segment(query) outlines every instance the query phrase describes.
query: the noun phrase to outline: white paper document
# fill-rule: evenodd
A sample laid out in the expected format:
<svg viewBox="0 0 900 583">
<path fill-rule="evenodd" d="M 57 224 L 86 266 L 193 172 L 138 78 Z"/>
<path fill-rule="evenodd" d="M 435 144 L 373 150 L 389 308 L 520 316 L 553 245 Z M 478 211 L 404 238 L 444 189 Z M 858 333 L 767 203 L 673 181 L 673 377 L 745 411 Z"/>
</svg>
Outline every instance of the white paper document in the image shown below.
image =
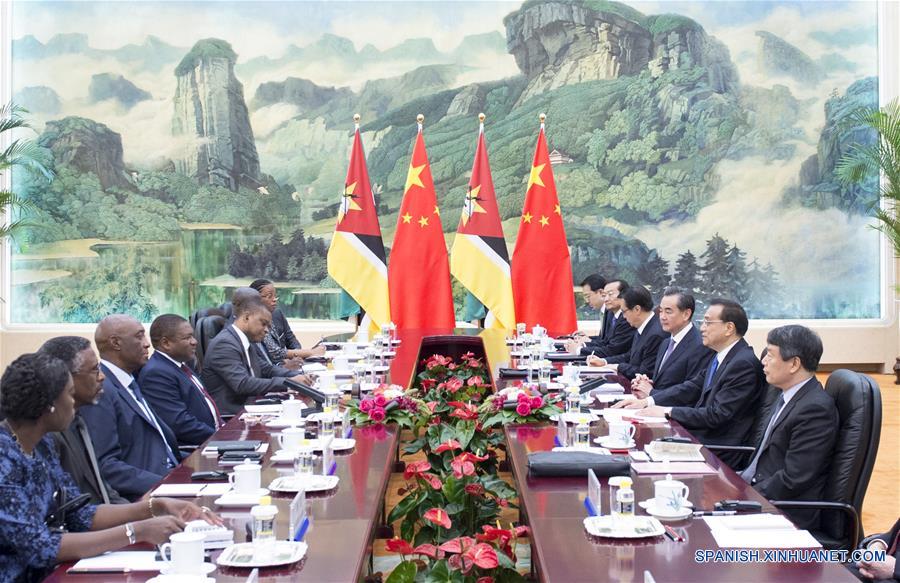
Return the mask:
<svg viewBox="0 0 900 583">
<path fill-rule="evenodd" d="M 245 412 L 253 414 L 280 414 L 282 409 L 282 404 L 256 405 L 249 404 L 245 406 Z"/>
<path fill-rule="evenodd" d="M 172 483 L 168 483 L 159 485 L 151 494 L 151 497 L 199 497 L 201 492 L 208 485 L 201 483 L 186 483 L 182 484 Z"/>
<path fill-rule="evenodd" d="M 717 516 L 708 516 L 702 517 L 710 529 L 717 544 L 721 548 L 821 548 L 820 544 L 807 530 L 798 530 L 784 515 L 766 514 L 751 514 L 749 515 Z"/>
<path fill-rule="evenodd" d="M 123 572 L 138 571 L 158 571 L 165 566 L 164 562 L 155 560 L 156 551 L 120 551 L 107 553 L 96 557 L 81 559 L 66 572 L 71 573 L 83 572 L 87 573 L 119 570 Z"/>
<path fill-rule="evenodd" d="M 632 470 L 638 474 L 714 474 L 718 472 L 705 462 L 645 462 L 643 463 L 632 463 Z"/>
<path fill-rule="evenodd" d="M 633 394 L 620 394 L 600 393 L 594 395 L 592 391 L 592 396 L 594 396 L 598 402 L 603 403 L 613 403 L 619 401 L 635 400 L 636 398 Z"/>
<path fill-rule="evenodd" d="M 314 362 L 312 363 L 307 363 L 303 364 L 303 373 L 311 373 L 320 372 L 328 370 L 326 365 L 320 363 Z"/>
</svg>

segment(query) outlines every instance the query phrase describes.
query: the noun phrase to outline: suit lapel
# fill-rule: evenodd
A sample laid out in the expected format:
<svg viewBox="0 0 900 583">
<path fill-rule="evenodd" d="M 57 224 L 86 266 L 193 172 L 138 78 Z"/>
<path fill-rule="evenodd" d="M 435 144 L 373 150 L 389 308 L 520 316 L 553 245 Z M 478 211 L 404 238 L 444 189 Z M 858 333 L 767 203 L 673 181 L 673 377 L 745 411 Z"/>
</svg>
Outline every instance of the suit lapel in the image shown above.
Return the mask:
<svg viewBox="0 0 900 583">
<path fill-rule="evenodd" d="M 681 341 L 677 343 L 668 359 L 664 364 L 667 368 L 679 359 L 684 357 L 691 348 L 693 338 L 697 333 L 696 329 L 692 326 L 690 331 L 683 337 Z M 666 340 L 666 347 L 668 343 Z"/>
<path fill-rule="evenodd" d="M 125 387 L 121 384 L 116 376 L 107 368 L 101 364 L 101 366 L 105 375 L 119 391 L 121 400 L 129 406 L 135 413 L 155 430 L 155 427 L 153 423 L 145 414 L 143 410 Z"/>
<path fill-rule="evenodd" d="M 708 387 L 703 390 L 700 401 L 703 402 L 708 394 L 714 389 L 731 362 L 742 349 L 747 345 L 746 341 L 742 337 L 731 349 L 718 367 Z M 718 358 L 715 354 L 712 358 Z"/>
<path fill-rule="evenodd" d="M 67 431 L 60 432 L 60 436 L 70 450 L 77 453 L 80 459 L 77 464 L 78 470 L 97 491 L 99 491 L 99 485 L 94 474 L 87 451 L 87 447 L 82 438 L 76 425 L 77 420 L 73 420 L 72 424 Z"/>
<path fill-rule="evenodd" d="M 820 384 L 816 378 L 813 377 L 803 385 L 797 393 L 785 406 L 776 420 L 770 432 L 769 442 L 771 442 L 771 436 L 780 424 L 787 419 L 795 405 L 803 399 L 805 398 L 808 393 L 816 388 Z"/>
<path fill-rule="evenodd" d="M 237 343 L 239 348 L 244 355 L 242 359 L 250 372 L 253 376 L 258 377 L 260 376 L 259 372 L 254 369 L 253 364 L 253 360 L 250 354 L 253 349 L 253 345 L 252 342 L 246 351 L 240 337 L 234 329 L 234 324 L 232 323 L 228 330 Z"/>
</svg>

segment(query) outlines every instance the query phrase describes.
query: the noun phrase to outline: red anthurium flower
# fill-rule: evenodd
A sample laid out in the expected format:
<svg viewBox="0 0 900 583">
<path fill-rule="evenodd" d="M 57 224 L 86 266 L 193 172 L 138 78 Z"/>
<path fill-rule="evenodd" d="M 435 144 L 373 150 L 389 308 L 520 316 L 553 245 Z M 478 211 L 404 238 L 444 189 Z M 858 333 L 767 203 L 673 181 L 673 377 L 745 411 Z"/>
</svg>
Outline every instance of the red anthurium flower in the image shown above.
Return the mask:
<svg viewBox="0 0 900 583">
<path fill-rule="evenodd" d="M 473 538 L 466 536 L 462 536 L 446 541 L 438 547 L 442 551 L 450 553 L 461 553 L 475 544 L 475 540 Z"/>
<path fill-rule="evenodd" d="M 492 569 L 497 568 L 499 564 L 495 549 L 486 543 L 477 543 L 466 551 L 463 555 L 464 562 L 468 559 L 476 566 L 483 569 Z"/>
<path fill-rule="evenodd" d="M 430 401 L 426 403 L 426 405 L 433 414 L 435 412 L 434 411 L 438 404 L 436 401 Z"/>
<path fill-rule="evenodd" d="M 489 525 L 484 525 L 483 528 L 484 534 L 476 534 L 476 539 L 481 542 L 490 541 L 498 541 L 498 545 L 502 547 L 506 546 L 513 536 L 514 532 L 508 529 L 496 528 Z"/>
<path fill-rule="evenodd" d="M 529 534 L 530 530 L 528 526 L 518 526 L 514 528 L 515 535 L 516 537 L 520 537 Z"/>
<path fill-rule="evenodd" d="M 386 549 L 391 552 L 399 553 L 405 555 L 410 554 L 414 554 L 415 552 L 411 544 L 405 540 L 396 537 L 388 540 L 386 543 Z"/>
<path fill-rule="evenodd" d="M 454 439 L 451 439 L 439 445 L 434 451 L 434 453 L 441 453 L 445 451 L 449 451 L 457 449 L 463 449 L 459 441 Z"/>
<path fill-rule="evenodd" d="M 423 473 L 420 477 L 424 480 L 435 490 L 441 490 L 443 485 L 440 479 L 437 475 L 430 473 Z"/>
<path fill-rule="evenodd" d="M 483 380 L 481 376 L 476 375 L 469 378 L 467 382 L 468 387 L 469 386 L 480 386 L 483 384 Z"/>
<path fill-rule="evenodd" d="M 494 583 L 494 581 L 493 577 L 488 576 L 484 576 L 476 580 L 476 583 Z"/>
<path fill-rule="evenodd" d="M 465 420 L 473 420 L 478 418 L 478 407 L 472 404 L 456 402 L 451 402 L 447 404 L 455 407 L 454 411 L 449 414 L 449 416 L 459 418 Z"/>
<path fill-rule="evenodd" d="M 457 377 L 453 377 L 446 381 L 446 388 L 449 392 L 454 393 L 460 390 L 463 386 L 463 381 Z"/>
<path fill-rule="evenodd" d="M 474 461 L 484 461 L 488 459 L 488 456 L 477 456 L 469 452 L 464 452 L 454 458 L 451 462 L 451 467 L 453 471 L 453 474 L 458 480 L 464 476 L 469 476 L 474 475 L 475 472 Z"/>
<path fill-rule="evenodd" d="M 475 495 L 479 496 L 483 494 L 485 490 L 483 486 L 477 483 L 472 483 L 474 484 L 469 484 L 464 487 L 464 489 L 467 493 L 471 495 Z"/>
<path fill-rule="evenodd" d="M 426 392 L 427 391 L 433 388 L 437 383 L 437 381 L 433 379 L 422 379 L 421 382 L 422 390 L 423 388 Z"/>
<path fill-rule="evenodd" d="M 406 465 L 404 472 L 404 479 L 410 480 L 431 469 L 431 464 L 426 460 L 421 461 L 411 462 Z"/>
<path fill-rule="evenodd" d="M 435 559 L 439 558 L 440 551 L 435 545 L 431 544 L 421 544 L 416 547 L 411 551 L 415 554 L 424 555 L 429 557 Z"/>
<path fill-rule="evenodd" d="M 424 519 L 444 528 L 450 528 L 452 524 L 449 516 L 446 511 L 438 508 L 432 508 L 423 515 Z"/>
</svg>

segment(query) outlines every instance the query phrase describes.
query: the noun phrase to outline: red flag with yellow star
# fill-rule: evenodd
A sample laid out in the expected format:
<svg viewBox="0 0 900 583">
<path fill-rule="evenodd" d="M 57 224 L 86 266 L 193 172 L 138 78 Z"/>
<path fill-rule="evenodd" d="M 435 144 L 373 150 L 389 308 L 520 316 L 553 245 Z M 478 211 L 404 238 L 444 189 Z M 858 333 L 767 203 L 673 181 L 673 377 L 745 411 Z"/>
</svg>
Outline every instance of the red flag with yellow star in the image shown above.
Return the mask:
<svg viewBox="0 0 900 583">
<path fill-rule="evenodd" d="M 493 184 L 484 136 L 484 126 L 481 122 L 468 190 L 456 237 L 451 248 L 450 261 L 451 273 L 489 310 L 486 327 L 514 330 L 516 324 L 510 276 L 510 266 Z"/>
<path fill-rule="evenodd" d="M 336 225 L 327 256 L 327 269 L 329 274 L 366 312 L 375 328 L 389 324 L 391 320 L 390 315 L 387 270 L 384 248 L 359 130 L 357 122 L 349 166 Z"/>
<path fill-rule="evenodd" d="M 511 275 L 517 322 L 525 322 L 529 329 L 538 323 L 554 335 L 567 334 L 575 330 L 577 326 L 570 256 L 542 122 L 527 187 L 524 207 L 512 260 Z"/>
<path fill-rule="evenodd" d="M 388 272 L 391 316 L 398 329 L 452 329 L 456 325 L 451 288 L 447 250 L 441 224 L 439 211 L 421 126 L 420 124 L 412 153 L 392 247 Z"/>
</svg>

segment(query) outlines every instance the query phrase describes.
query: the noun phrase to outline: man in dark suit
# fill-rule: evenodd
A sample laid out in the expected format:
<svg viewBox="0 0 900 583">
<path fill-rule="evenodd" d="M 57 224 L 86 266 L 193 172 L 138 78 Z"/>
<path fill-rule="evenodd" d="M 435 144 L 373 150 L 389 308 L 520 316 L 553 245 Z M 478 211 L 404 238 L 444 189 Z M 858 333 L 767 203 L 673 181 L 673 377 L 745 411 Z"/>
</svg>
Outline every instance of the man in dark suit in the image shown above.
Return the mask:
<svg viewBox="0 0 900 583">
<path fill-rule="evenodd" d="M 592 366 L 609 367 L 628 379 L 634 379 L 637 374 L 646 375 L 651 374 L 656 363 L 659 346 L 665 335 L 660 325 L 659 319 L 654 312 L 652 296 L 646 288 L 640 286 L 628 288 L 623 297 L 624 307 L 622 314 L 631 327 L 635 329 L 635 337 L 630 348 L 626 353 L 607 357 L 589 356 L 586 363 Z"/>
<path fill-rule="evenodd" d="M 132 500 L 141 497 L 166 475 L 180 460 L 176 439 L 170 428 L 161 420 L 143 397 L 139 384 L 133 375 L 147 362 L 149 345 L 143 326 L 131 316 L 116 314 L 105 317 L 98 325 L 95 334 L 95 341 L 101 356 L 101 369 L 105 377 L 102 396 L 97 404 L 81 408 L 78 413 L 83 417 L 89 429 L 104 478 L 122 495 Z"/>
<path fill-rule="evenodd" d="M 644 408 L 641 415 L 671 418 L 676 420 L 704 444 L 735 445 L 748 445 L 752 428 L 763 399 L 764 377 L 761 363 L 743 337 L 750 326 L 745 311 L 738 303 L 730 300 L 713 299 L 706 313 L 701 328 L 704 344 L 717 352 L 707 369 L 692 379 L 658 393 L 654 390 L 648 398 L 622 403 L 626 408 Z M 725 451 L 718 457 L 730 465 L 739 463 L 742 456 Z"/>
<path fill-rule="evenodd" d="M 598 327 L 598 334 L 594 336 L 588 336 L 585 332 L 579 331 L 575 333 L 572 339 L 566 341 L 566 349 L 571 352 L 589 342 L 598 342 L 611 319 L 611 313 L 607 311 L 605 303 L 606 297 L 605 287 L 607 282 L 602 275 L 596 273 L 588 276 L 581 282 L 582 294 L 586 306 L 599 313 Z"/>
<path fill-rule="evenodd" d="M 767 353 L 763 362 L 766 381 L 778 394 L 769 410 L 763 416 L 768 422 L 749 464 L 740 475 L 761 494 L 770 500 L 823 500 L 826 479 L 834 446 L 839 419 L 834 399 L 825 392 L 815 375 L 823 350 L 822 342 L 817 334 L 808 328 L 797 325 L 788 325 L 772 329 L 767 336 Z M 786 513 L 799 528 L 818 528 L 818 512 L 787 510 Z"/>
<path fill-rule="evenodd" d="M 271 313 L 259 299 L 250 299 L 235 307 L 235 320 L 213 339 L 206 352 L 201 375 L 202 381 L 223 415 L 233 415 L 240 411 L 249 397 L 263 395 L 271 391 L 285 390 L 285 377 L 272 375 L 273 367 L 252 348 L 253 343 L 260 342 L 265 335 L 271 322 Z M 308 384 L 310 379 L 304 375 L 297 375 L 289 378 L 293 381 Z"/>
<path fill-rule="evenodd" d="M 624 304 L 623 297 L 629 288 L 629 284 L 623 280 L 617 279 L 607 283 L 604 289 L 606 296 L 605 304 L 607 313 L 611 314 L 608 322 L 604 329 L 600 339 L 589 342 L 581 348 L 581 354 L 586 355 L 593 354 L 600 357 L 606 357 L 626 353 L 630 348 L 635 334 L 635 330 L 623 315 Z"/>
<path fill-rule="evenodd" d="M 695 308 L 695 298 L 678 287 L 670 287 L 665 290 L 660 302 L 659 319 L 662 330 L 669 335 L 659 345 L 652 373 L 648 375 L 637 375 L 631 384 L 632 393 L 639 398 L 646 398 L 653 389 L 660 391 L 689 380 L 706 369 L 715 352 L 704 345 L 699 331 L 691 324 Z"/>
<path fill-rule="evenodd" d="M 72 423 L 65 431 L 52 434 L 59 450 L 61 466 L 74 480 L 82 493 L 90 494 L 92 504 L 110 503 L 121 504 L 129 503 L 102 476 L 93 443 L 83 419 L 77 414 Z M 63 336 L 50 339 L 40 347 L 39 352 L 55 357 L 65 363 L 69 369 L 73 379 L 75 404 L 76 408 L 96 404 L 103 393 L 102 384 L 105 378 L 100 368 L 98 358 L 87 339 L 75 336 Z"/>
<path fill-rule="evenodd" d="M 189 322 L 180 316 L 172 314 L 165 314 L 156 318 L 150 326 L 150 339 L 155 351 L 139 374 L 139 382 L 145 398 L 163 421 L 172 429 L 180 445 L 198 445 L 206 441 L 219 426 L 221 421 L 214 402 L 197 376 L 187 363 L 193 362 L 197 343 Z"/>
</svg>

